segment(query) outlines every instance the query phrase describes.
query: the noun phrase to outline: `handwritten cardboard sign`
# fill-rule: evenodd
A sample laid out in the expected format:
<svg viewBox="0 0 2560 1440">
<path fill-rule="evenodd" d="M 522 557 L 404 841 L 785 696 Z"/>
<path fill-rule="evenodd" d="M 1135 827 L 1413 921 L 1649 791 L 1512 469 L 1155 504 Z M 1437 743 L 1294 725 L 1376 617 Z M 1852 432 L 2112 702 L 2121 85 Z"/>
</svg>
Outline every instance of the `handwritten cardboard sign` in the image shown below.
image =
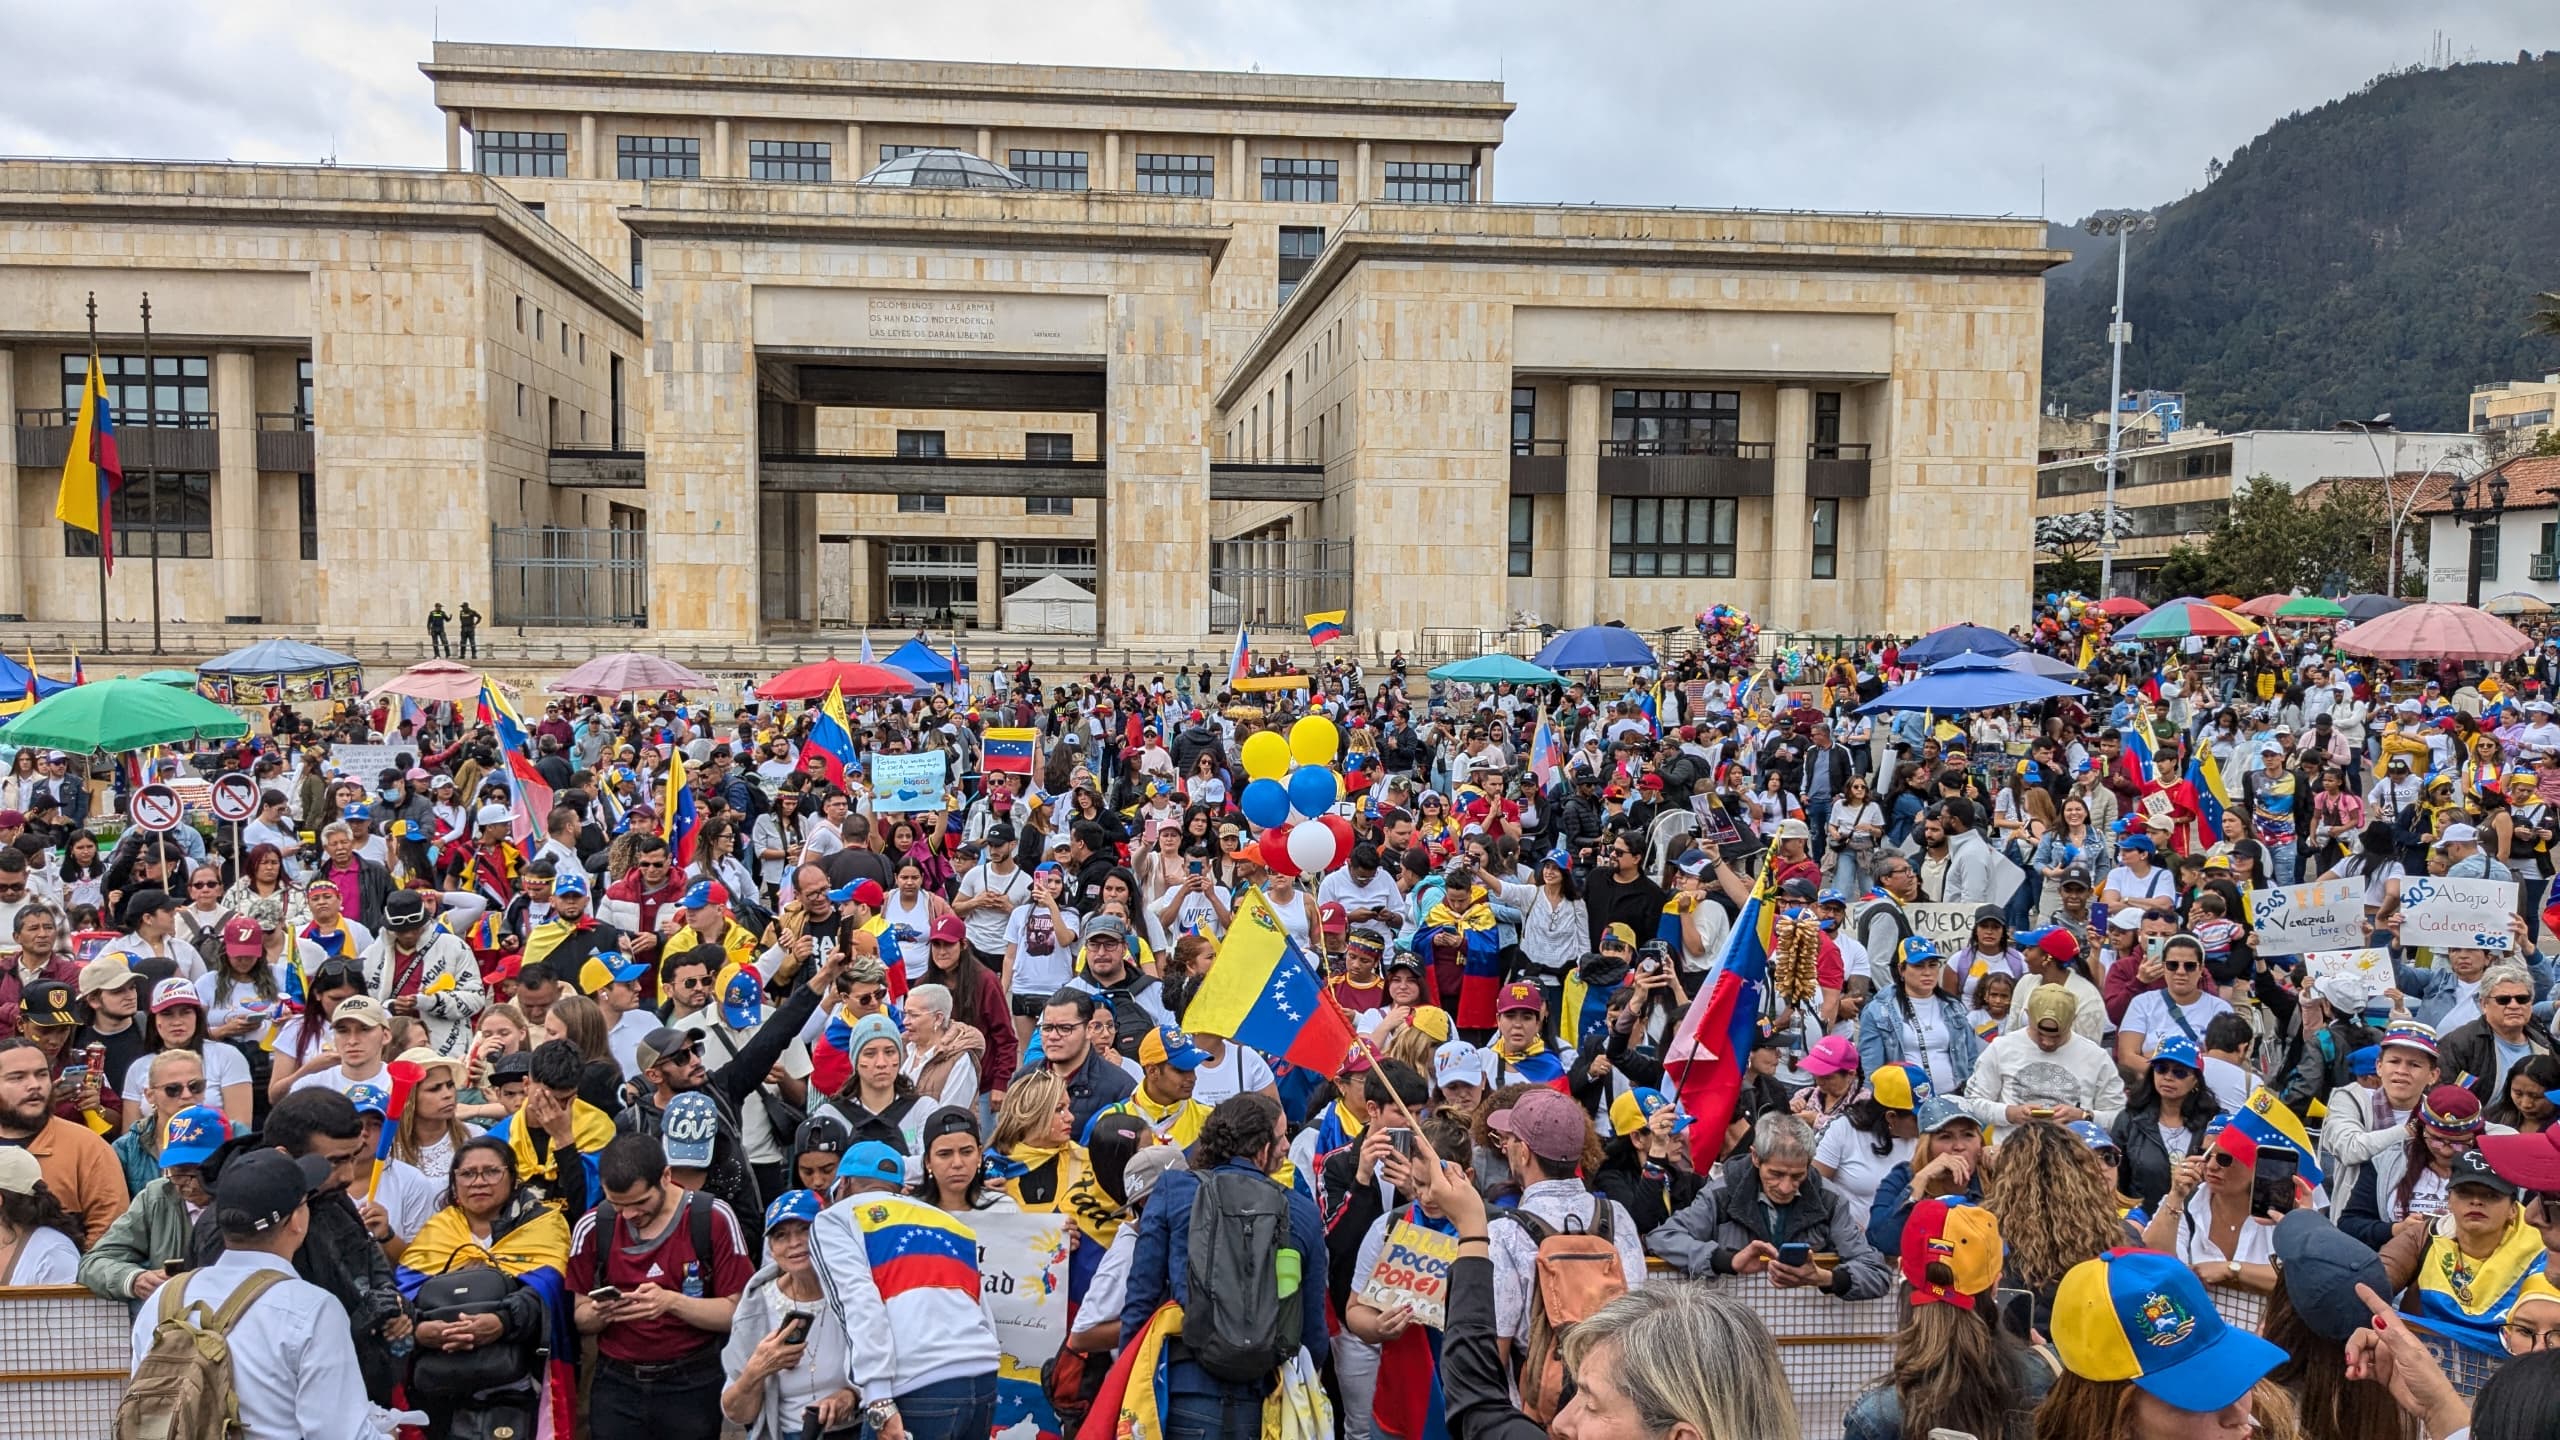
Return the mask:
<svg viewBox="0 0 2560 1440">
<path fill-rule="evenodd" d="M 1415 1321 L 1435 1329 L 1445 1328 L 1449 1275 L 1457 1255 L 1456 1237 L 1400 1220 L 1390 1228 L 1378 1258 L 1358 1292 L 1363 1301 L 1383 1311 L 1401 1304 L 1409 1307 Z"/>
<path fill-rule="evenodd" d="M 2403 912 L 2401 935 L 2403 947 L 2468 948 L 2504 953 L 2514 945 L 2508 922 L 2517 914 L 2518 890 L 2512 882 L 2420 876 L 2403 879 L 2401 893 Z"/>
<path fill-rule="evenodd" d="M 2353 949 L 2367 937 L 2361 880 L 2332 880 L 2249 892 L 2256 952 L 2270 956 Z"/>
</svg>

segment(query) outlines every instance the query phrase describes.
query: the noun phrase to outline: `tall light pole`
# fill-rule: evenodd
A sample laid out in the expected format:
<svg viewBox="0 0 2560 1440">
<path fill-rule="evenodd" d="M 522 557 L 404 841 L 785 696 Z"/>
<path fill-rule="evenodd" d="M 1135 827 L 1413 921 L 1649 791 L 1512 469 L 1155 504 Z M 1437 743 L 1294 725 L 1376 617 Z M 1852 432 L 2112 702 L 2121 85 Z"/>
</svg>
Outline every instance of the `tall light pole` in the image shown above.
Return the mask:
<svg viewBox="0 0 2560 1440">
<path fill-rule="evenodd" d="M 2100 596 L 2112 595 L 2112 571 L 2114 555 L 2117 549 L 2115 497 L 2122 432 L 2123 352 L 2132 330 L 2124 315 L 2129 231 L 2137 229 L 2148 231 L 2156 227 L 2156 217 L 2149 214 L 2120 214 L 2086 221 L 2084 227 L 2090 235 L 2114 234 L 2118 240 L 2115 301 L 2107 334 L 2112 352 L 2112 371 L 2108 402 L 2110 417 L 2105 473 L 2105 498 L 2100 540 L 2101 574 Z"/>
<path fill-rule="evenodd" d="M 2423 473 L 2407 507 L 2393 508 L 2391 489 L 2397 466 L 2384 460 L 2376 436 L 2377 430 L 2393 430 L 2391 411 L 2379 413 L 2369 421 L 2340 421 L 2336 428 L 2356 430 L 2364 435 L 2376 461 L 2378 478 L 2382 486 L 2386 509 L 2392 516 L 2387 561 L 2386 596 L 2396 600 L 2399 575 L 2401 526 L 2409 509 L 2413 508 L 2418 493 L 2422 493 L 2426 477 Z M 2395 438 L 2394 461 L 2399 447 Z M 2431 461 L 2428 470 L 2432 471 L 2436 462 Z"/>
</svg>

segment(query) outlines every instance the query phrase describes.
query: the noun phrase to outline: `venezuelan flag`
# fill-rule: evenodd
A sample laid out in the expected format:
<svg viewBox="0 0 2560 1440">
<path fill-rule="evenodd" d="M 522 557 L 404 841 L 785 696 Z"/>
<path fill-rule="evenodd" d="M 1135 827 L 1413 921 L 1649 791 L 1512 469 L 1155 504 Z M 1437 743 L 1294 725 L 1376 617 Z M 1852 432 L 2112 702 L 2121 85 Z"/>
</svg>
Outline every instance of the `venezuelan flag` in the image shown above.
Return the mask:
<svg viewBox="0 0 2560 1440">
<path fill-rule="evenodd" d="M 827 779 L 839 788 L 845 788 L 857 757 L 839 682 L 832 685 L 809 732 L 807 744 L 824 758 Z"/>
<path fill-rule="evenodd" d="M 114 425 L 113 408 L 103 381 L 101 360 L 93 349 L 88 359 L 81 402 L 63 466 L 55 516 L 64 525 L 96 534 L 104 567 L 112 573 L 112 505 L 123 479 Z"/>
<path fill-rule="evenodd" d="M 2147 793 L 2157 786 L 2156 744 L 2145 721 L 2138 719 L 2122 731 L 2123 752 L 2127 765 L 2141 791 Z"/>
<path fill-rule="evenodd" d="M 1230 1041 L 1329 1077 L 1339 1073 L 1355 1039 L 1348 1017 L 1324 993 L 1317 973 L 1290 939 L 1260 891 L 1252 889 L 1236 907 L 1233 922 L 1184 1018 L 1188 1028 L 1226 1037 Z"/>
<path fill-rule="evenodd" d="M 2325 1176 L 2316 1159 L 2316 1151 L 2300 1118 L 2271 1091 L 2262 1086 L 2254 1089 L 2243 1108 L 2235 1112 L 2218 1143 L 2242 1165 L 2254 1165 L 2259 1146 L 2272 1145 L 2293 1151 L 2298 1158 L 2297 1175 L 2313 1186 L 2325 1185 Z"/>
<path fill-rule="evenodd" d="M 962 1290 L 974 1302 L 979 1298 L 978 1245 L 973 1229 L 937 1208 L 901 1195 L 863 1196 L 847 1203 L 857 1204 L 856 1219 L 863 1234 L 873 1280 L 884 1301 L 922 1288 Z"/>
<path fill-rule="evenodd" d="M 2210 746 L 2198 745 L 2191 756 L 2183 778 L 2171 790 L 2174 799 L 2196 815 L 2195 828 L 2199 842 L 2205 846 L 2216 844 L 2223 838 L 2224 812 L 2230 801 Z"/>
<path fill-rule="evenodd" d="M 681 750 L 671 748 L 662 811 L 662 835 L 668 842 L 673 862 L 680 870 L 690 865 L 699 828 L 699 818 L 694 795 L 687 781 Z"/>
<path fill-rule="evenodd" d="M 522 846 L 543 830 L 554 802 L 553 790 L 533 763 L 530 732 L 497 687 L 484 676 L 478 708 L 480 721 L 492 727 L 501 750 L 502 770 L 510 784 L 513 838 Z"/>
<path fill-rule="evenodd" d="M 1344 632 L 1347 619 L 1347 611 L 1338 611 L 1311 613 L 1304 617 L 1311 646 L 1319 646 L 1340 638 Z"/>
<path fill-rule="evenodd" d="M 983 770 L 990 773 L 1016 773 L 1026 775 L 1033 773 L 1037 763 L 1038 731 L 1028 728 L 989 728 L 983 734 Z"/>
<path fill-rule="evenodd" d="M 1766 985 L 1779 901 L 1772 872 L 1765 861 L 1752 892 L 1735 921 L 1711 979 L 1698 992 L 1664 1056 L 1666 1074 L 1676 1073 L 1680 1108 L 1697 1122 L 1690 1131 L 1693 1160 L 1702 1172 L 1719 1157 L 1748 1066 L 1750 1047 L 1759 1027 L 1762 991 Z"/>
</svg>

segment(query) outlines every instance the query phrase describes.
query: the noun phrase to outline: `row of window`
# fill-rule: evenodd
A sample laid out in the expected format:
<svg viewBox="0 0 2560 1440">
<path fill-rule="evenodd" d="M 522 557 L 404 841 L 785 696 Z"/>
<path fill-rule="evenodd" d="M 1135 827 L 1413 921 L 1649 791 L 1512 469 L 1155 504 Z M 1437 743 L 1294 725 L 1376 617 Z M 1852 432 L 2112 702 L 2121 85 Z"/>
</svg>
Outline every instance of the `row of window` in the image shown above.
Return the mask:
<svg viewBox="0 0 2560 1440">
<path fill-rule="evenodd" d="M 567 132 L 476 131 L 475 156 L 480 173 L 504 177 L 565 177 L 569 174 Z M 628 180 L 699 178 L 702 141 L 689 137 L 617 135 L 615 178 Z M 1384 163 L 1384 199 L 1462 204 L 1474 198 L 1474 165 L 1465 163 L 1389 161 Z M 748 178 L 761 181 L 827 183 L 833 181 L 832 144 L 822 141 L 749 140 Z M 1339 199 L 1339 161 L 1266 157 L 1260 163 L 1261 198 L 1266 201 L 1334 203 Z M 1216 161 L 1211 154 L 1139 154 L 1135 158 L 1134 189 L 1140 193 L 1209 197 L 1215 194 Z M 1008 166 L 1037 189 L 1081 191 L 1090 187 L 1090 154 L 1085 150 L 1009 149 Z M 927 147 L 885 143 L 877 148 L 882 163 Z"/>
<path fill-rule="evenodd" d="M 1031 432 L 1025 434 L 1024 460 L 1034 462 L 1064 463 L 1074 461 L 1074 437 L 1069 433 Z M 901 430 L 896 433 L 896 455 L 903 459 L 945 459 L 946 431 Z M 1024 514 L 1031 516 L 1073 516 L 1074 500 L 1070 497 L 1029 496 L 1024 499 Z M 896 499 L 899 513 L 947 514 L 947 496 L 903 494 Z"/>
<path fill-rule="evenodd" d="M 1732 578 L 1736 573 L 1739 500 L 1698 496 L 1694 498 L 1617 497 L 1610 502 L 1609 575 L 1614 578 Z M 1811 501 L 1811 579 L 1836 579 L 1838 566 L 1838 500 Z M 1515 579 L 1532 576 L 1534 548 L 1534 500 L 1518 495 L 1509 500 L 1506 573 Z"/>
<path fill-rule="evenodd" d="M 1610 439 L 1625 449 L 1640 452 L 1697 453 L 1739 442 L 1739 393 L 1735 391 L 1704 391 L 1619 389 L 1613 391 Z M 1523 385 L 1512 390 L 1511 436 L 1515 453 L 1530 454 L 1537 438 L 1537 390 Z M 1841 444 L 1842 392 L 1815 392 L 1812 398 L 1812 444 L 1837 448 Z"/>
</svg>

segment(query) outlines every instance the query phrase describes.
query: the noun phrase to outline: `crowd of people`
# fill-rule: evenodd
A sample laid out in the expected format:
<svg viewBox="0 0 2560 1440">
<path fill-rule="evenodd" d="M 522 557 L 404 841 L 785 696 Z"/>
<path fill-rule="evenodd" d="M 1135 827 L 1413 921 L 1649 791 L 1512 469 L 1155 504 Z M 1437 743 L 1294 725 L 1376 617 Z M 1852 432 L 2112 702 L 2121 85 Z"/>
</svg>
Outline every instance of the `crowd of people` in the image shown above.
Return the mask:
<svg viewBox="0 0 2560 1440">
<path fill-rule="evenodd" d="M 1002 1341 L 985 1300 L 973 1217 L 1046 1212 L 1065 1235 L 1066 1341 L 1036 1377 L 1048 1427 L 1096 1439 L 1795 1436 L 1817 1410 L 1857 1438 L 2539 1436 L 2560 1397 L 2560 1132 L 2544 911 L 2560 750 L 2547 657 L 2488 670 L 2357 668 L 2312 634 L 2098 663 L 2087 696 L 1967 714 L 1857 714 L 1906 668 L 1891 641 L 1757 675 L 1708 659 L 1554 686 L 1457 686 L 1333 663 L 1302 693 L 1240 698 L 1211 673 L 1046 682 L 1023 667 L 975 693 L 853 701 L 842 742 L 816 706 L 554 701 L 509 756 L 485 716 L 352 703 L 323 718 L 275 709 L 256 740 L 193 757 L 259 783 L 261 808 L 238 837 L 87 829 L 117 798 L 60 753 L 16 750 L 0 779 L 0 1285 L 75 1284 L 134 1307 L 134 1405 L 182 1393 L 190 1326 L 222 1328 L 247 1436 L 421 1434 L 978 1440 L 998 1427 Z M 1274 927 L 1360 1039 L 1322 1072 L 1191 1021 L 1234 932 Z M 1338 732 L 1334 864 L 1302 872 L 1247 814 L 1247 744 L 1310 713 Z M 2258 947 L 2251 893 L 2321 877 L 2359 881 L 2378 970 L 2323 969 Z M 1778 1306 L 1897 1307 L 1889 1365 L 1820 1394 L 1791 1379 L 1767 1320 Z M 2403 881 L 2430 874 L 2513 882 L 2514 923 L 2476 948 L 2401 946 Z M 1743 1055 L 1709 1027 L 1771 916 L 1809 964 L 1773 963 Z M 942 751 L 948 791 L 921 810 L 868 784 L 870 759 Z M 392 745 L 402 762 L 372 775 L 333 770 L 332 744 Z M 1961 944 L 1931 939 L 1918 906 L 1975 906 Z"/>
</svg>

